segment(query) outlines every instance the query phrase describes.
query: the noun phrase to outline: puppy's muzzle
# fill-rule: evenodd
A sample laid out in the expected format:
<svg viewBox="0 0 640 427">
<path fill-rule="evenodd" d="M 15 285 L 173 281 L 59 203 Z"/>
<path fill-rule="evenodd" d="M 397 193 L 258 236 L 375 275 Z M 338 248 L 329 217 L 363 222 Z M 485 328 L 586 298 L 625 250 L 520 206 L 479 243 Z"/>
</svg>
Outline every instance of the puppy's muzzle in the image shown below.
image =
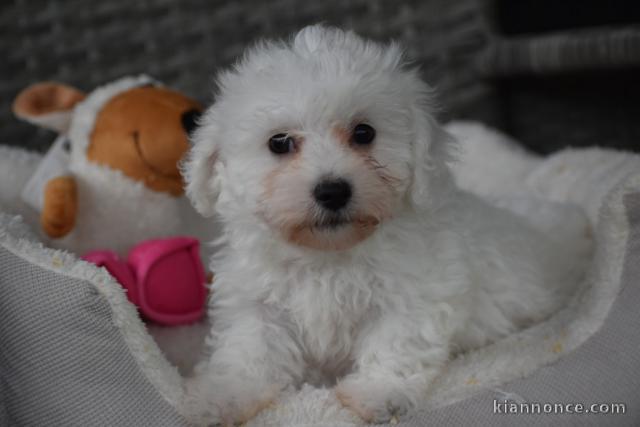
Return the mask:
<svg viewBox="0 0 640 427">
<path fill-rule="evenodd" d="M 313 191 L 313 196 L 317 203 L 323 208 L 333 212 L 336 212 L 345 207 L 349 202 L 352 196 L 352 189 L 350 183 L 343 179 L 326 179 L 317 184 Z"/>
</svg>

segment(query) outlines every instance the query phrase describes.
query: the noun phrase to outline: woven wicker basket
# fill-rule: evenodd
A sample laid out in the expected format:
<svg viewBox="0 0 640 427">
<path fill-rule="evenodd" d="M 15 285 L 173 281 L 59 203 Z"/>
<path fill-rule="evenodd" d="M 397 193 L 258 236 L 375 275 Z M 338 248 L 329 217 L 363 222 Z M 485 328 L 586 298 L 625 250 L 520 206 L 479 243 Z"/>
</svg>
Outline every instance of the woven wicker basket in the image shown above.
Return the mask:
<svg viewBox="0 0 640 427">
<path fill-rule="evenodd" d="M 501 35 L 493 21 L 497 3 L 489 0 L 379 0 L 325 1 L 283 0 L 261 2 L 254 0 L 217 1 L 203 0 L 109 0 L 97 2 L 74 0 L 5 0 L 0 6 L 0 54 L 4 60 L 0 72 L 0 143 L 16 144 L 36 149 L 45 149 L 53 137 L 15 120 L 10 111 L 11 101 L 18 91 L 34 81 L 59 80 L 87 90 L 123 75 L 145 72 L 178 89 L 205 102 L 210 102 L 211 80 L 216 70 L 230 63 L 256 38 L 285 36 L 307 24 L 323 22 L 353 29 L 366 36 L 381 40 L 398 39 L 407 47 L 408 52 L 422 67 L 425 77 L 439 89 L 444 118 L 458 117 L 479 119 L 506 129 L 538 151 L 552 151 L 566 144 L 607 144 L 632 148 L 640 129 L 637 119 L 640 103 L 620 102 L 620 88 L 607 91 L 607 76 L 573 86 L 555 81 L 554 73 L 571 70 L 632 69 L 640 64 L 640 27 L 632 25 L 610 28 L 585 29 L 536 37 L 509 38 Z M 578 96 L 594 84 L 599 88 L 590 99 Z M 593 99 L 599 100 L 594 106 L 584 109 Z"/>
</svg>

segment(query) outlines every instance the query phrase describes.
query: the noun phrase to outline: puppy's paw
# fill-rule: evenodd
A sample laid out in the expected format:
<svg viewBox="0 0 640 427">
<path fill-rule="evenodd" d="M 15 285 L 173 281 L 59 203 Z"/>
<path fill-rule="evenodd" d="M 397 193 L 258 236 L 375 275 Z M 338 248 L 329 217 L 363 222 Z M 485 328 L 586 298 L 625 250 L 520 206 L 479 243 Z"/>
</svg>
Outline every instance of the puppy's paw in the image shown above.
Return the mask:
<svg viewBox="0 0 640 427">
<path fill-rule="evenodd" d="M 203 379 L 193 380 L 188 383 L 185 395 L 184 410 L 185 415 L 193 424 L 201 426 L 217 425 L 232 426 L 245 423 L 256 416 L 260 412 L 274 403 L 283 387 L 278 386 L 261 386 L 257 381 L 253 382 L 227 378 L 223 379 L 213 378 L 208 381 Z"/>
<path fill-rule="evenodd" d="M 255 390 L 243 396 L 236 396 L 236 398 L 227 398 L 219 405 L 220 417 L 223 425 L 227 426 L 243 424 L 250 420 L 263 410 L 274 404 L 281 388 L 274 386 L 261 390 Z"/>
<path fill-rule="evenodd" d="M 412 391 L 400 386 L 395 378 L 391 381 L 387 381 L 383 378 L 374 379 L 357 376 L 350 376 L 339 382 L 335 389 L 336 396 L 343 405 L 354 412 L 368 423 L 384 423 L 404 416 L 415 407 L 416 400 L 412 393 Z"/>
</svg>

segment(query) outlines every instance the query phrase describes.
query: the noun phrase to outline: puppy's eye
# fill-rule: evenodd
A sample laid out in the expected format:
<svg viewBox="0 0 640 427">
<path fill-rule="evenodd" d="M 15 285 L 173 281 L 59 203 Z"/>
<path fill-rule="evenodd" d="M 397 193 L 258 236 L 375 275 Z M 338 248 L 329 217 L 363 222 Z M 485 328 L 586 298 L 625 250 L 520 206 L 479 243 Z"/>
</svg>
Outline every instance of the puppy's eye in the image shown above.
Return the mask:
<svg viewBox="0 0 640 427">
<path fill-rule="evenodd" d="M 290 136 L 286 134 L 282 133 L 274 135 L 270 138 L 268 143 L 270 151 L 276 154 L 280 155 L 292 152 L 295 148 L 295 140 Z"/>
<path fill-rule="evenodd" d="M 375 139 L 376 132 L 374 128 L 367 124 L 362 123 L 355 126 L 353 130 L 352 137 L 352 141 L 357 144 L 362 145 L 366 145 L 371 143 Z"/>
</svg>

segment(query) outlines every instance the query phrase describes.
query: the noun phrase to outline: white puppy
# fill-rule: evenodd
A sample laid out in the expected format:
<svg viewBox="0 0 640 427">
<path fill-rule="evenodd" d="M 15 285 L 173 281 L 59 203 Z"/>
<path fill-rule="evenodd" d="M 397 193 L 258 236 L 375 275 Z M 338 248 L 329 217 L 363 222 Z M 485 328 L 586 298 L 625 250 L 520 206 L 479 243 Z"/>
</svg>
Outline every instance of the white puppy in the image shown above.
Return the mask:
<svg viewBox="0 0 640 427">
<path fill-rule="evenodd" d="M 546 236 L 519 217 L 455 188 L 447 163 L 453 142 L 432 117 L 432 91 L 406 63 L 399 46 L 369 42 L 350 32 L 315 25 L 300 31 L 290 43 L 262 43 L 251 49 L 235 67 L 219 75 L 217 101 L 204 115 L 184 170 L 188 184 L 186 191 L 199 211 L 206 215 L 218 214 L 226 226 L 220 249 L 211 266 L 216 275 L 210 314 L 213 323 L 208 352 L 188 390 L 196 422 L 243 421 L 274 400 L 280 390 L 306 382 L 335 386 L 337 399 L 368 421 L 381 422 L 414 408 L 453 352 L 482 346 L 556 311 L 571 291 L 565 284 L 575 282 L 580 272 L 577 250 Z"/>
</svg>

